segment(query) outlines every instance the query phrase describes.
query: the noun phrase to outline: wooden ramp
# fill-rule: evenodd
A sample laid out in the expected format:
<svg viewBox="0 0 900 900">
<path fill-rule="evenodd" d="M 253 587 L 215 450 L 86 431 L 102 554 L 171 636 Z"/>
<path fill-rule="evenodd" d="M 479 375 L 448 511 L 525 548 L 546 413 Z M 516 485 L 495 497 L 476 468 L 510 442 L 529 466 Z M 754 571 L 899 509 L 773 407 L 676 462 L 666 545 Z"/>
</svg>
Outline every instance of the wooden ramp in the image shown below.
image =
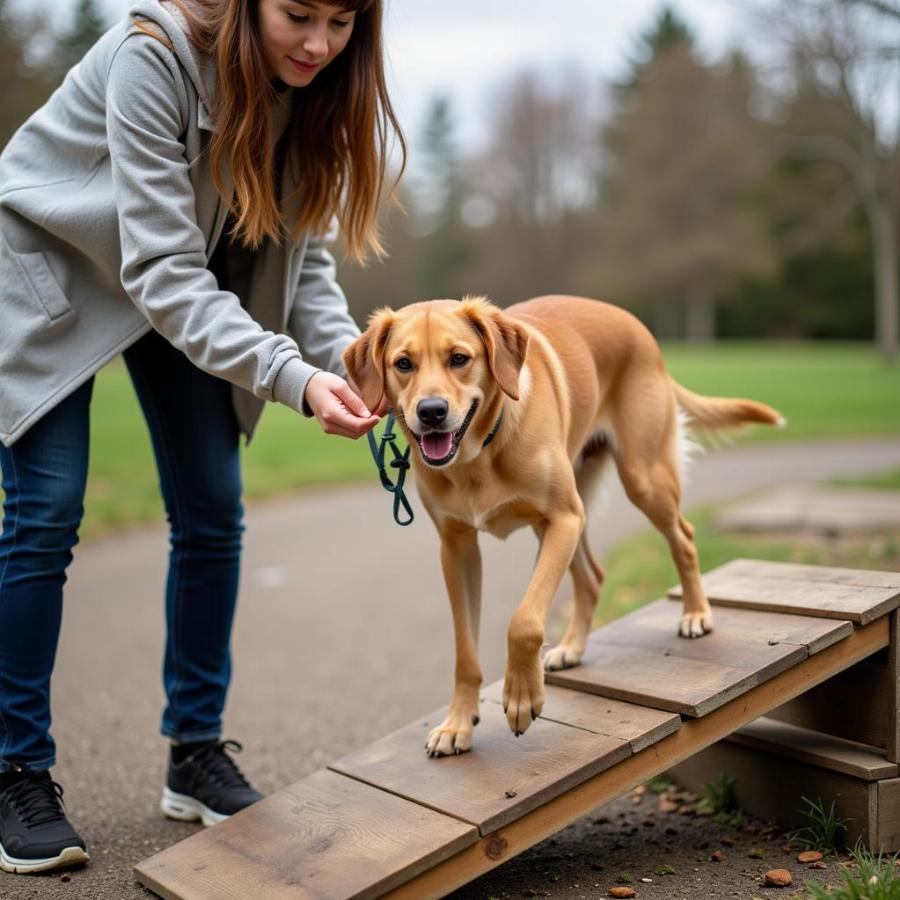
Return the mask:
<svg viewBox="0 0 900 900">
<path fill-rule="evenodd" d="M 138 864 L 137 880 L 167 900 L 201 900 L 307 898 L 440 897 L 507 860 L 588 813 L 887 646 L 896 676 L 900 590 L 900 574 L 737 560 L 703 577 L 715 610 L 715 632 L 694 642 L 676 637 L 678 591 L 592 633 L 582 666 L 548 675 L 543 715 L 517 740 L 510 732 L 501 708 L 502 681 L 485 687 L 472 752 L 433 760 L 423 752 L 427 733 L 446 713 L 445 707 L 297 782 L 214 827 L 206 829 Z M 890 725 L 886 763 L 899 761 L 897 677 L 884 713 Z"/>
</svg>

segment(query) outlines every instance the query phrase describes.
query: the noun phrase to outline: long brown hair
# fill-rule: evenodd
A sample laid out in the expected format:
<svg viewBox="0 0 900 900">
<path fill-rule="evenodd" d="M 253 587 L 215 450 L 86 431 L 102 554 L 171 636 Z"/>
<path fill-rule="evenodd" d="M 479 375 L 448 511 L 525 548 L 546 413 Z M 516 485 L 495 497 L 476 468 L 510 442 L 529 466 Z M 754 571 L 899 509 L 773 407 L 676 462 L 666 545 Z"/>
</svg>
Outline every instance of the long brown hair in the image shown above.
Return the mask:
<svg viewBox="0 0 900 900">
<path fill-rule="evenodd" d="M 398 181 L 406 163 L 406 144 L 387 93 L 382 50 L 383 0 L 327 0 L 347 11 L 357 11 L 349 45 L 306 87 L 294 90 L 289 152 L 301 201 L 296 222 L 283 222 L 276 192 L 275 154 L 270 135 L 269 102 L 275 92 L 257 27 L 258 0 L 171 0 L 184 14 L 189 27 L 188 36 L 198 49 L 217 61 L 217 89 L 213 114 L 216 126 L 210 149 L 215 186 L 224 197 L 222 162 L 227 160 L 234 183 L 234 198 L 229 198 L 236 223 L 232 234 L 249 247 L 258 247 L 267 237 L 279 243 L 287 234 L 294 240 L 305 230 L 322 235 L 336 216 L 352 259 L 364 259 L 367 249 L 383 254 L 376 218 L 384 192 L 391 134 L 398 139 L 401 161 Z M 137 27 L 160 39 L 150 22 L 138 20 Z"/>
</svg>

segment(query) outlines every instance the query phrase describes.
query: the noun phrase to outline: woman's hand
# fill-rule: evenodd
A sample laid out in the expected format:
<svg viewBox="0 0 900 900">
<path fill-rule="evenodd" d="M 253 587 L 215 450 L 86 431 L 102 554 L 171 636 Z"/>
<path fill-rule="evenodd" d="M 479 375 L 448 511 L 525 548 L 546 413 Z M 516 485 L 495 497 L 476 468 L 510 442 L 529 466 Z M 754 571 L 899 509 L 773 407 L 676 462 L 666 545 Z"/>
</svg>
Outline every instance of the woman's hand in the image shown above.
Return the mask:
<svg viewBox="0 0 900 900">
<path fill-rule="evenodd" d="M 314 374 L 307 383 L 305 399 L 325 433 L 356 439 L 370 431 L 379 421 L 380 416 L 369 411 L 362 400 L 345 380 L 338 376 L 325 371 L 319 371 Z"/>
</svg>

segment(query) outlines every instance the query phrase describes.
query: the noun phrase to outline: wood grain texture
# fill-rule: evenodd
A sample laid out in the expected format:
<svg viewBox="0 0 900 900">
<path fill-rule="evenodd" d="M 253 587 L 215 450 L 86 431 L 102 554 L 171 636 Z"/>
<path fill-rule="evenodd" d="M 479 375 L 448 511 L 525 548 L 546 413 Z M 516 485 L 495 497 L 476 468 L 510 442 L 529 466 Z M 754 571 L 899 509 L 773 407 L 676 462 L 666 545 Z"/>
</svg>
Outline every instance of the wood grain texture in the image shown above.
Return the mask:
<svg viewBox="0 0 900 900">
<path fill-rule="evenodd" d="M 809 729 L 777 721 L 764 716 L 728 736 L 730 741 L 763 750 L 770 754 L 770 761 L 773 757 L 797 759 L 802 762 L 850 775 L 864 781 L 875 781 L 899 776 L 898 765 L 887 760 L 883 750 Z"/>
<path fill-rule="evenodd" d="M 580 782 L 628 757 L 632 752 L 628 741 L 563 725 L 539 717 L 519 739 L 511 733 L 501 706 L 488 701 L 481 704 L 481 721 L 475 730 L 473 750 L 458 756 L 427 758 L 424 747 L 428 731 L 443 720 L 447 707 L 333 763 L 329 768 L 477 826 L 482 834 L 497 829 L 572 788 Z"/>
<path fill-rule="evenodd" d="M 878 781 L 877 788 L 877 820 L 878 824 L 877 833 L 873 842 L 873 850 L 883 849 L 892 853 L 900 851 L 900 778 Z"/>
<path fill-rule="evenodd" d="M 475 828 L 328 770 L 321 770 L 214 826 L 203 830 L 135 866 L 136 879 L 167 900 L 247 900 L 252 897 L 273 900 L 373 898 L 479 840 Z"/>
<path fill-rule="evenodd" d="M 388 894 L 391 900 L 434 900 L 499 865 L 637 785 L 662 772 L 763 714 L 776 705 L 794 697 L 886 646 L 889 638 L 886 620 L 882 619 L 856 631 L 845 639 L 778 675 L 758 688 L 701 718 L 686 722 L 674 733 L 536 809 L 497 832 L 486 836 L 477 844 L 425 872 Z"/>
<path fill-rule="evenodd" d="M 826 647 L 848 636 L 854 627 L 848 622 L 738 609 L 717 609 L 713 633 L 691 641 L 675 634 L 676 620 L 667 601 L 661 599 L 591 633 L 581 666 L 546 674 L 547 683 L 690 716 L 704 715 Z"/>
<path fill-rule="evenodd" d="M 900 606 L 900 573 L 885 572 L 738 559 L 702 575 L 702 582 L 710 603 L 753 609 L 844 619 L 860 624 L 866 624 Z M 676 585 L 667 592 L 670 599 L 681 599 L 681 585 Z"/>
<path fill-rule="evenodd" d="M 681 717 L 675 714 L 634 704 L 547 684 L 545 688 L 545 705 L 540 718 L 620 739 L 629 742 L 633 752 L 637 752 L 676 730 L 681 724 Z M 503 681 L 500 680 L 482 689 L 481 696 L 483 701 L 502 703 Z"/>
</svg>

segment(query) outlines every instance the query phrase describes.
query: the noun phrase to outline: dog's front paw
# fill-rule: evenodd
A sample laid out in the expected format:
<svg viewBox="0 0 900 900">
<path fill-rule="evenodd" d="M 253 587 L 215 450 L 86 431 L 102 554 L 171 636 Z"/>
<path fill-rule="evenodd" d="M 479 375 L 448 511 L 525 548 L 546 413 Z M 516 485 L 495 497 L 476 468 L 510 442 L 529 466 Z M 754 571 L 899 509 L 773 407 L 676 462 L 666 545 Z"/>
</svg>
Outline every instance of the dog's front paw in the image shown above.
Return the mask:
<svg viewBox="0 0 900 900">
<path fill-rule="evenodd" d="M 707 610 L 695 613 L 685 613 L 681 618 L 679 625 L 678 632 L 679 636 L 687 638 L 694 638 L 701 637 L 713 630 L 713 619 L 711 610 Z"/>
<path fill-rule="evenodd" d="M 562 643 L 547 651 L 543 660 L 543 667 L 545 671 L 554 671 L 573 667 L 579 665 L 585 649 L 583 645 L 579 647 Z"/>
<path fill-rule="evenodd" d="M 523 669 L 507 669 L 504 686 L 503 707 L 510 728 L 517 737 L 525 732 L 531 724 L 541 713 L 544 705 L 543 674 L 540 657 L 536 655 L 534 663 Z"/>
<path fill-rule="evenodd" d="M 451 711 L 443 722 L 432 730 L 429 734 L 425 747 L 428 757 L 436 757 L 452 755 L 458 755 L 471 749 L 474 727 L 479 721 L 477 714 L 469 712 L 456 713 Z"/>
</svg>

